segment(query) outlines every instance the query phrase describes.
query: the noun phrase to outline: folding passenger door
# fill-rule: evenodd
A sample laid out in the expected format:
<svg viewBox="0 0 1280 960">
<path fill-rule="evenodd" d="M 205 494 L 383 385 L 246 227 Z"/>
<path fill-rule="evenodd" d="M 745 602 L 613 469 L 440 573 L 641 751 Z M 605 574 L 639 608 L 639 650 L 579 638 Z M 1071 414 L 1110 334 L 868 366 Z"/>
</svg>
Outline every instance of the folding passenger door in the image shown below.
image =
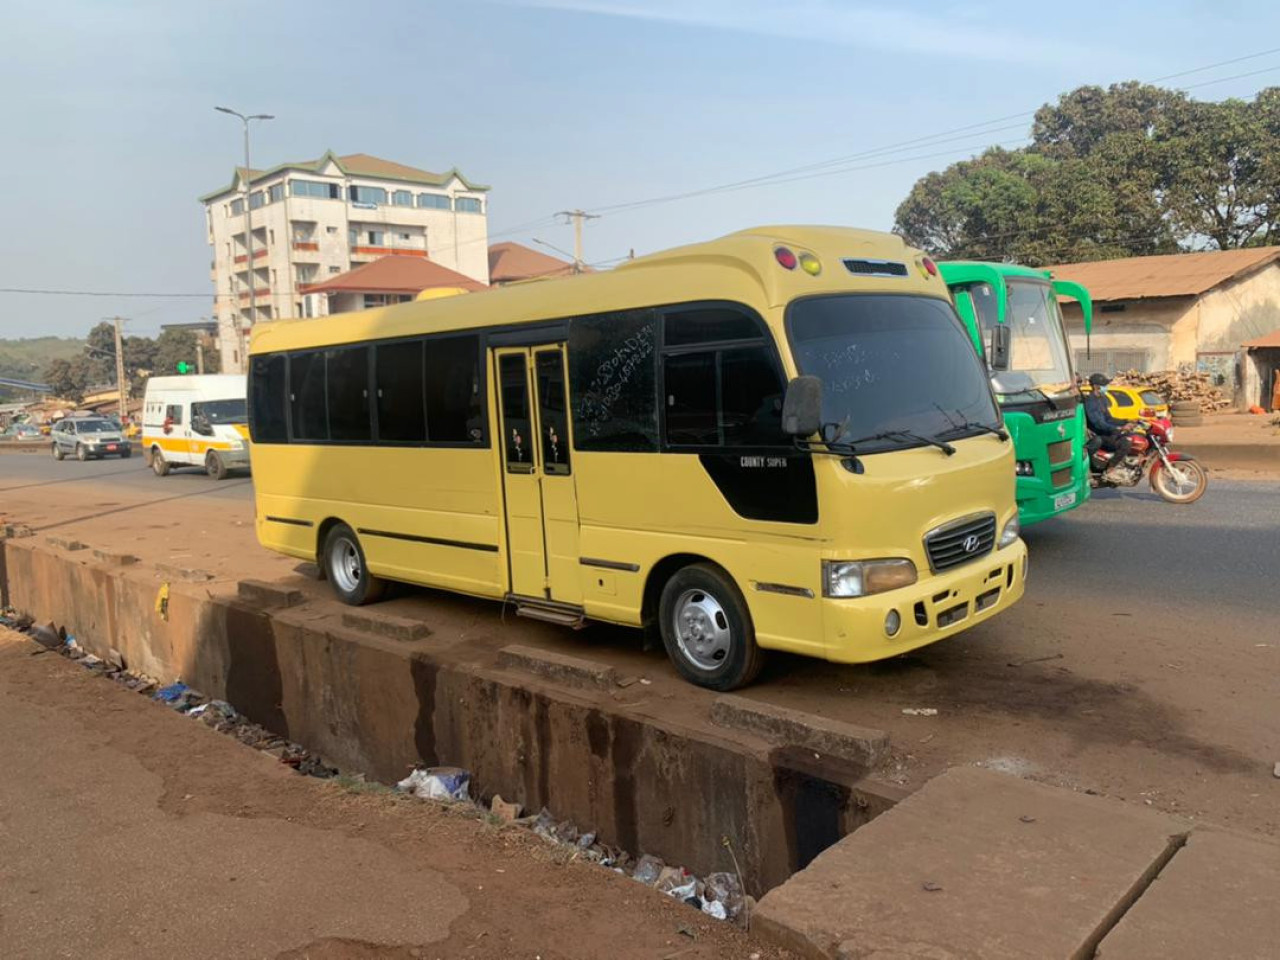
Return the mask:
<svg viewBox="0 0 1280 960">
<path fill-rule="evenodd" d="M 578 513 L 571 459 L 564 344 L 552 344 L 530 348 L 504 348 L 493 351 L 497 389 L 511 589 L 515 597 L 578 606 L 582 600 L 578 556 Z"/>
</svg>

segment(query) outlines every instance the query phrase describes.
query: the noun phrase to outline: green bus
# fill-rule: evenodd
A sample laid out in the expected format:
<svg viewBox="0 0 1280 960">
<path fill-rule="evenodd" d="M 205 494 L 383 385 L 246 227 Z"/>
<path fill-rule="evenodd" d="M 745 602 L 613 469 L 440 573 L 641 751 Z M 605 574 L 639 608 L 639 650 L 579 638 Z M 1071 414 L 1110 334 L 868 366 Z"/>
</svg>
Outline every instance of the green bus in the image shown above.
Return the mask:
<svg viewBox="0 0 1280 960">
<path fill-rule="evenodd" d="M 1089 496 L 1084 412 L 1057 297 L 1063 296 L 1080 302 L 1087 336 L 1092 327 L 1092 300 L 1087 290 L 1079 284 L 1053 279 L 1049 272 L 1010 264 L 956 261 L 938 264 L 980 357 L 985 358 L 1006 425 L 1014 440 L 1016 459 L 1016 494 L 1022 526 L 1040 522 L 1081 505 Z"/>
</svg>

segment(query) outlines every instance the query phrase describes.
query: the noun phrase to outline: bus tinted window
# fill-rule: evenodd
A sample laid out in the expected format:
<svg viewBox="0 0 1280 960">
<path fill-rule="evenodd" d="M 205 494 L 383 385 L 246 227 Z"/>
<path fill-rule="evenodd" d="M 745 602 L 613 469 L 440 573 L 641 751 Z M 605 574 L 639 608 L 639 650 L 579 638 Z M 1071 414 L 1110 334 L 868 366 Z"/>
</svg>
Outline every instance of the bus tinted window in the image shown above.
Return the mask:
<svg viewBox="0 0 1280 960">
<path fill-rule="evenodd" d="M 756 347 L 667 356 L 664 365 L 666 404 L 666 437 L 669 445 L 778 446 L 787 442 L 781 431 L 781 408 L 783 385 L 767 347 Z"/>
<path fill-rule="evenodd" d="M 655 366 L 656 318 L 651 310 L 582 317 L 572 321 L 569 334 L 570 382 L 573 411 L 574 447 L 580 450 L 613 451 L 653 451 L 657 449 L 657 407 Z"/>
<path fill-rule="evenodd" d="M 667 357 L 664 366 L 664 382 L 666 397 L 666 435 L 668 443 L 674 445 L 719 445 L 720 439 L 716 395 L 716 353 L 708 352 Z"/>
<path fill-rule="evenodd" d="M 720 381 L 721 387 L 720 410 L 724 444 L 731 446 L 762 446 L 791 445 L 781 430 L 781 410 L 784 388 L 783 381 L 774 364 L 771 350 L 763 347 L 722 351 L 720 355 Z"/>
<path fill-rule="evenodd" d="M 423 342 L 419 340 L 378 345 L 375 357 L 377 402 L 378 439 L 384 442 L 422 442 L 426 440 L 426 424 L 424 400 L 423 361 Z"/>
<path fill-rule="evenodd" d="M 478 336 L 468 336 L 428 339 L 425 344 L 427 427 L 429 441 L 434 442 L 484 442 L 483 381 L 480 373 Z"/>
<path fill-rule="evenodd" d="M 525 358 L 521 353 L 499 357 L 499 384 L 502 412 L 501 424 L 508 471 L 527 472 L 532 470 L 533 463 L 527 370 Z"/>
<path fill-rule="evenodd" d="M 335 441 L 370 441 L 371 435 L 369 389 L 368 347 L 348 347 L 326 351 L 327 402 L 329 438 Z"/>
<path fill-rule="evenodd" d="M 737 309 L 726 307 L 700 307 L 693 309 L 666 312 L 664 320 L 664 343 L 667 347 L 682 345 L 761 338 L 762 330 L 753 318 Z"/>
<path fill-rule="evenodd" d="M 291 437 L 295 440 L 325 440 L 329 439 L 325 398 L 325 371 L 324 354 L 320 351 L 291 354 L 289 361 L 289 380 L 291 423 Z"/>
</svg>

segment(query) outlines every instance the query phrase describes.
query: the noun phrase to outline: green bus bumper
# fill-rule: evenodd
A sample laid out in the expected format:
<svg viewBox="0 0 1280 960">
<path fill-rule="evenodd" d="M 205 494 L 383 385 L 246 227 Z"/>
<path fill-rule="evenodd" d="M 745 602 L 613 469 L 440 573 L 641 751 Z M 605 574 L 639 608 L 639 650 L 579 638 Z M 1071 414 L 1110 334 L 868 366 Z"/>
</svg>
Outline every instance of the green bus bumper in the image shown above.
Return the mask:
<svg viewBox="0 0 1280 960">
<path fill-rule="evenodd" d="M 1036 477 L 1019 477 L 1016 482 L 1016 496 L 1019 512 L 1019 521 L 1024 528 L 1059 515 L 1078 507 L 1088 500 L 1091 492 L 1087 480 L 1081 476 L 1073 479 L 1073 483 L 1067 487 L 1051 489 L 1047 479 Z"/>
</svg>

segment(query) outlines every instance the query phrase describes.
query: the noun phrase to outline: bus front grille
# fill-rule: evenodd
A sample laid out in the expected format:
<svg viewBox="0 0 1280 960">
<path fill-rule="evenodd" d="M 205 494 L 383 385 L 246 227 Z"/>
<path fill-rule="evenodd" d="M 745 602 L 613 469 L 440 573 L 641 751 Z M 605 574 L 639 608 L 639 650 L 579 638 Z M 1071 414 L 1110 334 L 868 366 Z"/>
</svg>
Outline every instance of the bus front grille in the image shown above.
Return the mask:
<svg viewBox="0 0 1280 960">
<path fill-rule="evenodd" d="M 1061 489 L 1070 486 L 1072 482 L 1072 471 L 1070 465 L 1053 471 L 1051 475 L 1052 485 L 1054 489 Z"/>
<path fill-rule="evenodd" d="M 1073 455 L 1073 445 L 1071 440 L 1066 440 L 1049 444 L 1047 449 L 1049 461 L 1054 466 L 1071 463 Z"/>
<path fill-rule="evenodd" d="M 931 569 L 936 573 L 981 557 L 991 552 L 995 544 L 996 520 L 994 514 L 987 513 L 959 519 L 937 528 L 926 535 L 924 542 Z"/>
</svg>

